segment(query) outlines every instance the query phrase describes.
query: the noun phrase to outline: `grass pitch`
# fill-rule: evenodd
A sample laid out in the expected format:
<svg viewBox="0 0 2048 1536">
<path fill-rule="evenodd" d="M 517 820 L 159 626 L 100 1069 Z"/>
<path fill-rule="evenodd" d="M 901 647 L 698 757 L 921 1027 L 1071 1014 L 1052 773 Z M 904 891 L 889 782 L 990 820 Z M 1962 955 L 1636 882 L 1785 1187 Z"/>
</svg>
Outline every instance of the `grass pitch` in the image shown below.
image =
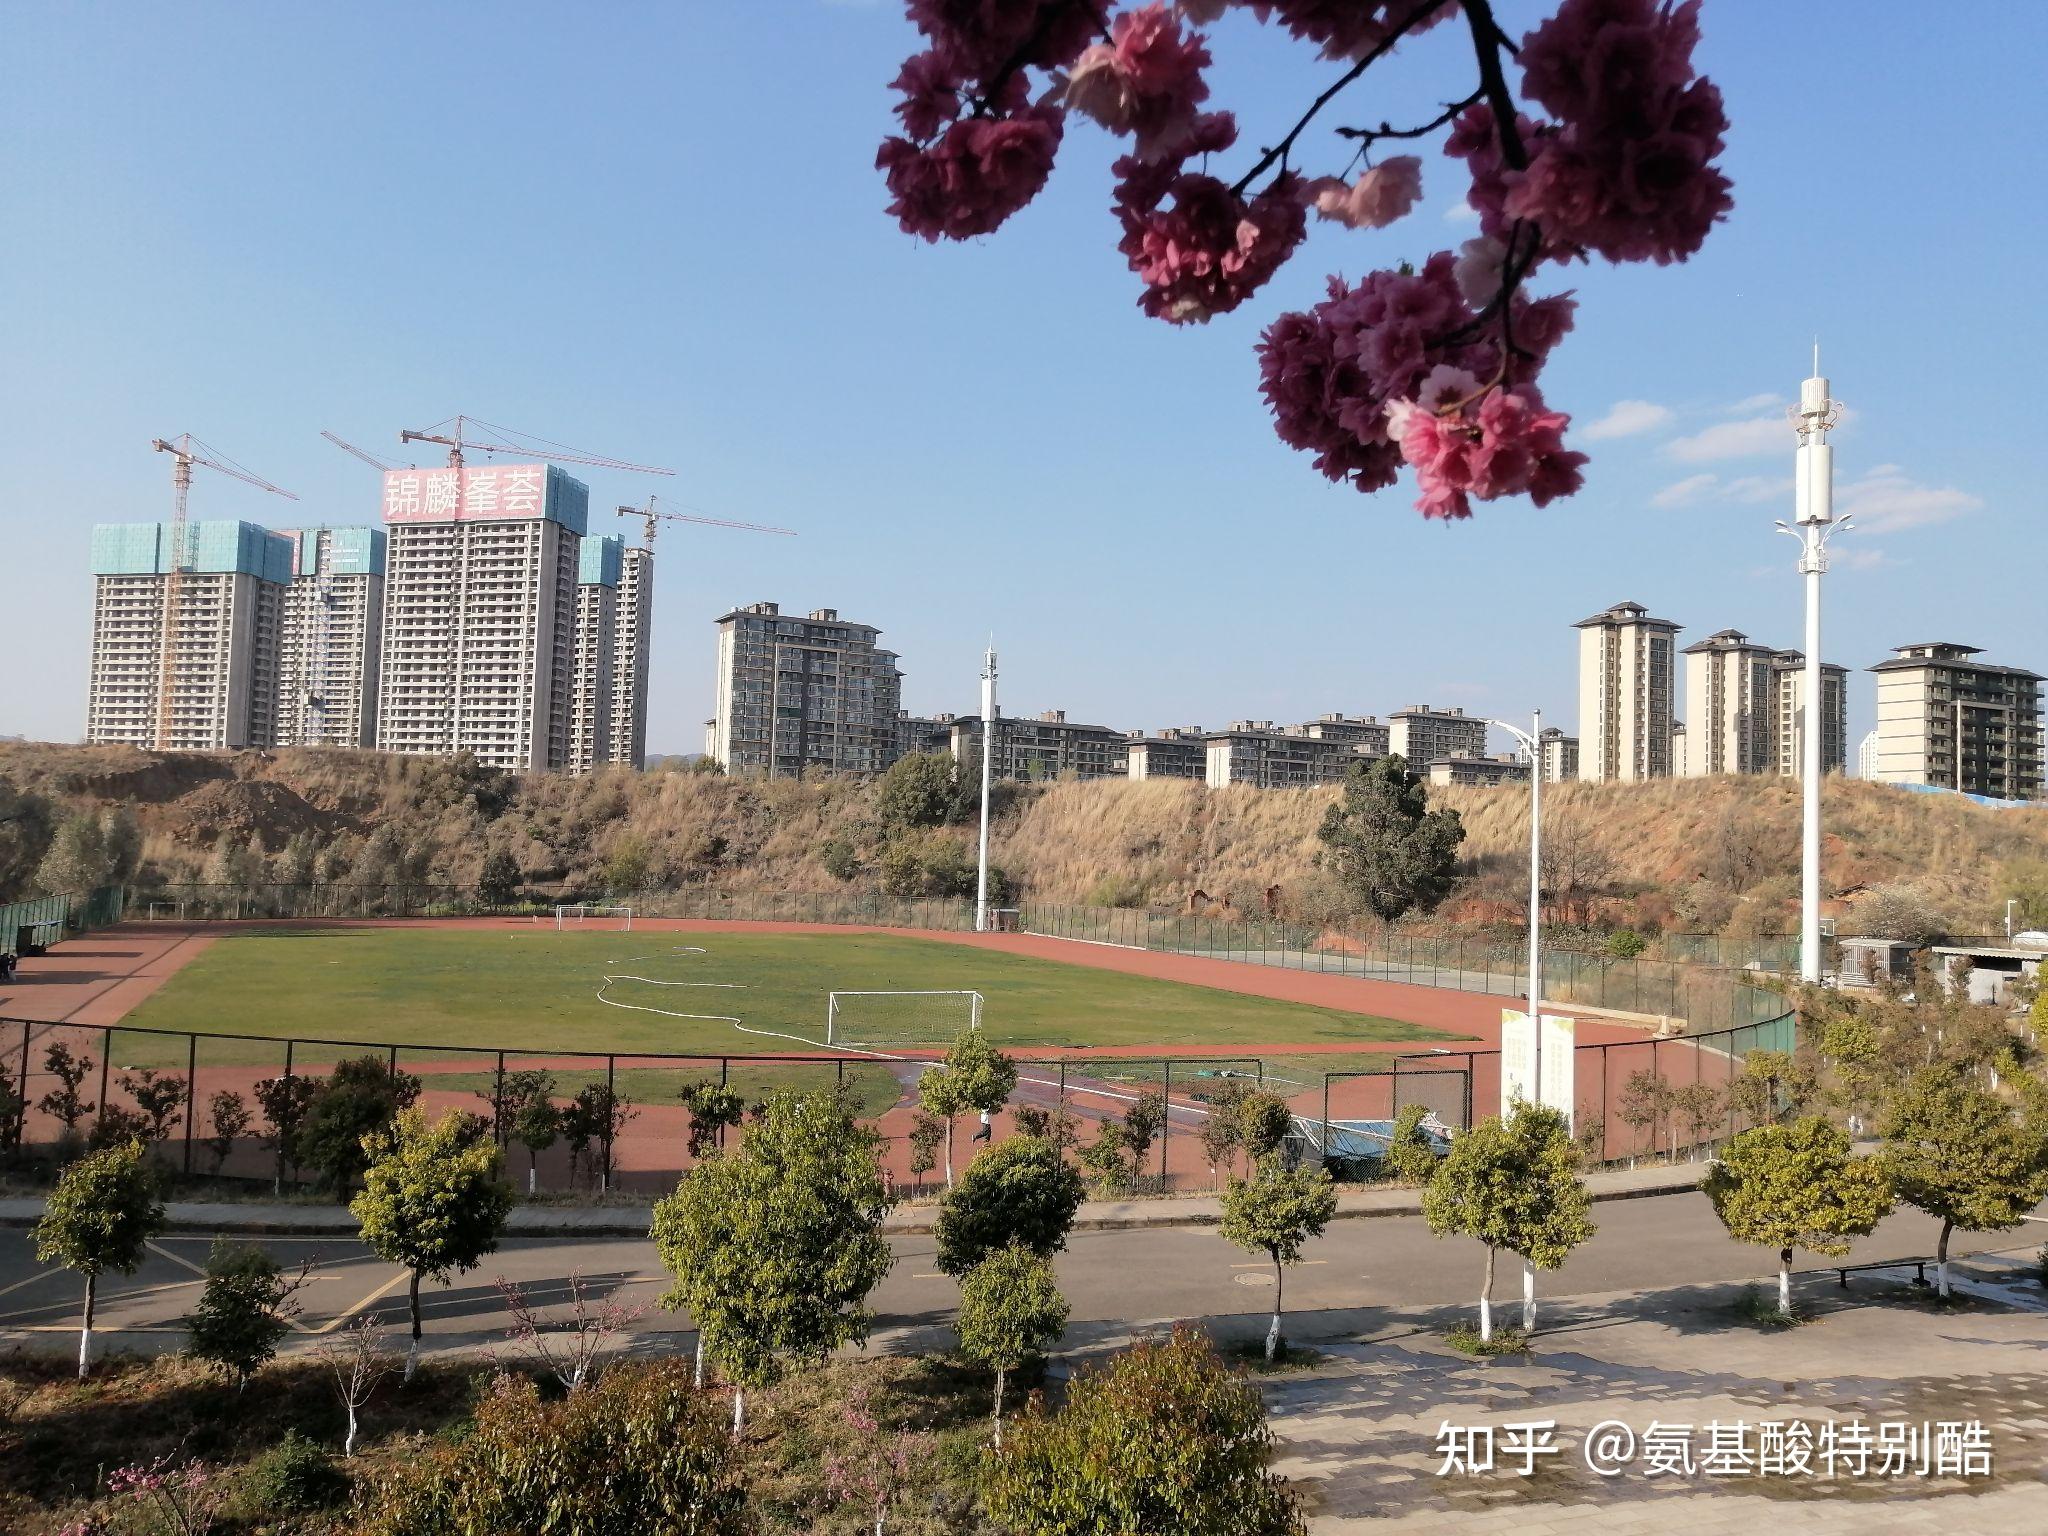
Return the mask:
<svg viewBox="0 0 2048 1536">
<path fill-rule="evenodd" d="M 807 1050 L 824 1039 L 827 994 L 834 990 L 979 990 L 985 998 L 984 1029 L 1010 1049 L 1060 1045 L 1153 1045 L 1164 1055 L 1189 1045 L 1438 1040 L 1445 1035 L 1411 1023 L 896 935 L 363 929 L 267 931 L 219 938 L 131 1015 L 130 1026 L 337 1041 L 485 1047 L 531 1053 L 583 1051 L 757 1054 Z M 224 1042 L 207 1046 L 208 1060 L 268 1060 L 277 1049 L 252 1041 L 245 1050 Z M 756 1035 L 715 1020 L 670 1017 L 647 1009 L 737 1016 Z M 149 1037 L 123 1033 L 121 1055 L 141 1061 Z M 300 1056 L 310 1062 L 338 1053 L 315 1051 Z M 664 986 L 655 982 L 714 983 L 718 986 Z"/>
</svg>

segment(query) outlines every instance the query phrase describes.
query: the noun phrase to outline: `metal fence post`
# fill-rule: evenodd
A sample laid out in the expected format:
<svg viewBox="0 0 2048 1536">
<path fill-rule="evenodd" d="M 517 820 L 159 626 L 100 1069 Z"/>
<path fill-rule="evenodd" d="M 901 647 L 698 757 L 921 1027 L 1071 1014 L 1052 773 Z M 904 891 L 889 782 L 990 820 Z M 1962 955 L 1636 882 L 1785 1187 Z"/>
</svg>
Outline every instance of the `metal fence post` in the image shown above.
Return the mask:
<svg viewBox="0 0 2048 1536">
<path fill-rule="evenodd" d="M 504 1113 L 505 1050 L 497 1050 L 493 1102 L 493 1115 L 496 1138 L 501 1149 L 509 1145 Z"/>
<path fill-rule="evenodd" d="M 1162 1125 L 1160 1139 L 1161 1154 L 1160 1173 L 1162 1193 L 1166 1188 L 1168 1173 L 1168 1143 L 1171 1127 L 1171 1077 L 1172 1061 L 1169 1057 L 1164 1064 L 1164 1077 Z"/>
<path fill-rule="evenodd" d="M 107 1110 L 107 1105 L 112 1033 L 112 1026 L 102 1026 L 102 1068 L 99 1089 L 96 1124 L 104 1121 Z"/>
<path fill-rule="evenodd" d="M 196 1095 L 196 1033 L 188 1036 L 188 1068 L 186 1080 L 183 1171 L 188 1176 L 192 1173 L 194 1121 L 194 1102 Z"/>
<path fill-rule="evenodd" d="M 617 1102 L 615 1089 L 616 1055 L 607 1053 L 607 1086 L 606 1119 L 603 1142 L 604 1165 L 600 1194 L 608 1194 L 613 1168 L 613 1137 L 617 1122 L 616 1110 Z"/>
</svg>

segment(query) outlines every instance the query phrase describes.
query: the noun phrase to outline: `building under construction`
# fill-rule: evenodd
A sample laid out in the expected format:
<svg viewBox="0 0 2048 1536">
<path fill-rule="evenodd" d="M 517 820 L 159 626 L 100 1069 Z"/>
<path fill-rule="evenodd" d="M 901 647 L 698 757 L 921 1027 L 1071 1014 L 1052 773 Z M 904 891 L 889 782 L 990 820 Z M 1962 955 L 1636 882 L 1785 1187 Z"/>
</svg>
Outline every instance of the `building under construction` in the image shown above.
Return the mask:
<svg viewBox="0 0 2048 1536">
<path fill-rule="evenodd" d="M 645 766 L 649 669 L 653 603 L 653 550 L 626 547 L 622 554 L 617 592 L 608 761 L 641 770 Z"/>
<path fill-rule="evenodd" d="M 587 537 L 582 541 L 579 565 L 566 767 L 573 773 L 587 773 L 611 760 L 618 616 L 623 540 L 617 537 Z"/>
<path fill-rule="evenodd" d="M 86 741 L 112 743 L 177 750 L 211 750 L 272 745 L 276 738 L 282 631 L 294 556 L 290 540 L 250 523 L 233 520 L 184 523 L 182 549 L 175 552 L 172 526 L 159 523 L 99 525 L 92 532 L 91 561 L 96 586 Z M 169 615 L 165 603 L 173 585 L 177 593 Z"/>
<path fill-rule="evenodd" d="M 387 538 L 381 527 L 327 527 L 283 532 L 292 552 L 292 579 L 284 597 L 275 744 L 282 746 L 368 747 L 375 739 Z"/>
</svg>

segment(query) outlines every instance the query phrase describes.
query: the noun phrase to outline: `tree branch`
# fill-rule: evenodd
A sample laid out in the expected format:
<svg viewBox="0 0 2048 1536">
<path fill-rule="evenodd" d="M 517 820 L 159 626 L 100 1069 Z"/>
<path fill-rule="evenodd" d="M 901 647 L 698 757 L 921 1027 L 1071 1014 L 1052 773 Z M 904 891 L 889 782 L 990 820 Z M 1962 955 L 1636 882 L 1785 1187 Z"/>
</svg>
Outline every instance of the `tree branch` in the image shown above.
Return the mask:
<svg viewBox="0 0 2048 1536">
<path fill-rule="evenodd" d="M 1504 160 L 1512 169 L 1523 170 L 1528 166 L 1528 155 L 1520 135 L 1517 110 L 1501 65 L 1500 50 L 1509 46 L 1492 13 L 1491 0 L 1465 0 L 1464 10 L 1467 16 L 1481 79 L 1481 88 L 1492 110 Z"/>
<path fill-rule="evenodd" d="M 1252 181 L 1278 161 L 1283 163 L 1287 152 L 1324 106 L 1363 74 L 1369 66 L 1390 51 L 1407 32 L 1445 4 L 1447 0 L 1427 0 L 1315 99 L 1289 132 L 1275 145 L 1267 149 L 1261 157 L 1231 188 L 1234 195 L 1242 196 Z"/>
<path fill-rule="evenodd" d="M 1417 139 L 1447 124 L 1460 113 L 1484 99 L 1485 91 L 1483 85 L 1461 101 L 1447 104 L 1443 112 L 1426 123 L 1410 129 L 1396 129 L 1385 121 L 1376 129 L 1338 127 L 1333 130 L 1340 137 L 1359 140 L 1363 148 L 1380 139 Z"/>
</svg>

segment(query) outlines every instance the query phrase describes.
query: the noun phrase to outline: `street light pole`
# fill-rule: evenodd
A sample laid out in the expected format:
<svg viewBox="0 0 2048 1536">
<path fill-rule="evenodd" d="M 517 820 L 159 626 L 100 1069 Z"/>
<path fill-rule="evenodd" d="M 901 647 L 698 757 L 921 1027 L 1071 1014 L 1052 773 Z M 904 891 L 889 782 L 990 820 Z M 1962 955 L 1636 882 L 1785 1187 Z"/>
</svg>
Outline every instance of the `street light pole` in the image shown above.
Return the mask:
<svg viewBox="0 0 2048 1536">
<path fill-rule="evenodd" d="M 1542 1102 L 1542 1033 L 1540 1007 L 1541 974 L 1541 816 L 1543 771 L 1541 709 L 1533 711 L 1530 732 L 1524 733 L 1519 727 L 1499 719 L 1488 721 L 1514 737 L 1525 748 L 1530 762 L 1531 808 L 1527 997 L 1528 1013 L 1534 1032 L 1535 1101 Z"/>
<path fill-rule="evenodd" d="M 991 644 L 985 655 L 985 664 L 982 673 L 982 723 L 983 747 L 981 767 L 981 790 L 975 930 L 983 933 L 989 930 L 988 897 L 989 869 L 990 803 L 992 772 L 992 746 L 995 729 L 995 692 L 997 672 L 996 654 Z"/>
</svg>

